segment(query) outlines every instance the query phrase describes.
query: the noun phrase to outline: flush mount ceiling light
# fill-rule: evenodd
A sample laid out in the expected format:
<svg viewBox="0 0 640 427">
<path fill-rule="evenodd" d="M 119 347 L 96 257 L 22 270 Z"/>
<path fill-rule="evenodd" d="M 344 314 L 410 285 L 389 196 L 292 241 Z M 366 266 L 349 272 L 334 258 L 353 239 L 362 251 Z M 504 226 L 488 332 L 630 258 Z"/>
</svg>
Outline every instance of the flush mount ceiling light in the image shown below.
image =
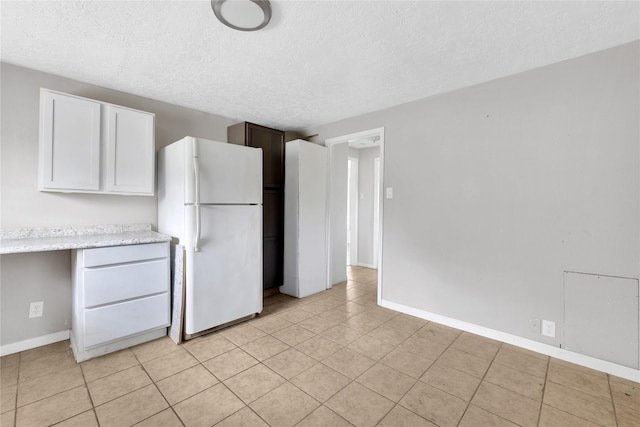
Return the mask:
<svg viewBox="0 0 640 427">
<path fill-rule="evenodd" d="M 224 24 L 231 28 L 242 31 L 256 31 L 266 26 L 269 22 L 271 18 L 271 7 L 268 0 L 211 0 L 211 6 L 216 17 Z"/>
</svg>

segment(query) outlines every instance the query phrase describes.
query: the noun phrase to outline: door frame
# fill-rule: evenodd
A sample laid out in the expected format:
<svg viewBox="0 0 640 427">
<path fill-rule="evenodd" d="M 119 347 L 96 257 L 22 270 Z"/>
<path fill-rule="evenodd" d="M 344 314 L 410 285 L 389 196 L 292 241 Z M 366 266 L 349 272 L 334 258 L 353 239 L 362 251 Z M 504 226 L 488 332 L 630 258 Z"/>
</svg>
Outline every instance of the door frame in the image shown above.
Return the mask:
<svg viewBox="0 0 640 427">
<path fill-rule="evenodd" d="M 333 266 L 332 255 L 333 255 L 331 234 L 331 204 L 332 196 L 331 191 L 332 177 L 330 160 L 331 158 L 332 146 L 343 143 L 347 143 L 352 140 L 362 139 L 374 136 L 379 136 L 380 158 L 380 166 L 378 200 L 378 208 L 379 212 L 378 219 L 378 236 L 377 249 L 378 257 L 377 261 L 378 279 L 377 303 L 380 304 L 382 299 L 383 245 L 383 228 L 384 198 L 382 197 L 384 178 L 384 155 L 385 127 L 380 127 L 331 138 L 325 140 L 325 145 L 328 150 L 329 173 L 328 174 L 327 233 L 327 288 L 331 288 L 333 284 L 331 283 L 332 279 Z"/>
<path fill-rule="evenodd" d="M 373 250 L 373 257 L 372 259 L 374 267 L 378 265 L 378 254 L 379 238 L 380 228 L 379 219 L 381 211 L 380 206 L 381 183 L 380 176 L 381 164 L 380 157 L 376 157 L 374 161 L 374 220 L 373 241 L 374 245 Z"/>
</svg>

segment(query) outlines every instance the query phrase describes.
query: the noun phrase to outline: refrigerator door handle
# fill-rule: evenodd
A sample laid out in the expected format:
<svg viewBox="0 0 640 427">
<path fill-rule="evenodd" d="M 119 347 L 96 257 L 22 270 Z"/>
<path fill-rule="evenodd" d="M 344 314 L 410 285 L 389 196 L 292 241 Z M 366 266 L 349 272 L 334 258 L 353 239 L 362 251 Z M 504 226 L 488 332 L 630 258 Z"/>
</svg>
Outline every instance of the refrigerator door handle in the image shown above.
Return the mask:
<svg viewBox="0 0 640 427">
<path fill-rule="evenodd" d="M 198 148 L 197 139 L 192 137 L 193 151 L 193 160 L 195 180 L 194 187 L 195 193 L 194 197 L 195 217 L 195 231 L 194 248 L 194 252 L 199 252 L 199 243 L 201 235 L 200 189 L 200 175 L 199 171 Z"/>
</svg>

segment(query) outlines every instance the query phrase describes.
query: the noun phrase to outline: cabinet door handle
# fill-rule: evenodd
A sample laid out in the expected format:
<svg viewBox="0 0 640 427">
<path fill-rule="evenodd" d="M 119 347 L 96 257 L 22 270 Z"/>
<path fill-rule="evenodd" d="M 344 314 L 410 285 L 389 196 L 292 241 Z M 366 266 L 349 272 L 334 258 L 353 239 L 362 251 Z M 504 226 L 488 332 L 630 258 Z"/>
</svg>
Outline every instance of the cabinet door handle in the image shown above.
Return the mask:
<svg viewBox="0 0 640 427">
<path fill-rule="evenodd" d="M 199 171 L 198 148 L 197 139 L 193 137 L 192 141 L 193 147 L 193 160 L 195 180 L 194 190 L 195 190 L 194 200 L 195 214 L 195 231 L 194 248 L 194 252 L 199 252 L 199 245 L 201 234 L 201 223 L 200 200 L 200 175 Z"/>
</svg>

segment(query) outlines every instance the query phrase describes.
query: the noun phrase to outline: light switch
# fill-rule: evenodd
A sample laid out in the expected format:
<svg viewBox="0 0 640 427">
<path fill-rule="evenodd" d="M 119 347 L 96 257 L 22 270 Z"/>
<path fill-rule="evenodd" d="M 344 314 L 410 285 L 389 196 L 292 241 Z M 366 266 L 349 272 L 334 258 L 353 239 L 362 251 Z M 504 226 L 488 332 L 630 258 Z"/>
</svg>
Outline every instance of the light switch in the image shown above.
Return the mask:
<svg viewBox="0 0 640 427">
<path fill-rule="evenodd" d="M 391 187 L 387 187 L 386 190 L 386 199 L 392 199 L 393 197 L 393 188 Z"/>
</svg>

